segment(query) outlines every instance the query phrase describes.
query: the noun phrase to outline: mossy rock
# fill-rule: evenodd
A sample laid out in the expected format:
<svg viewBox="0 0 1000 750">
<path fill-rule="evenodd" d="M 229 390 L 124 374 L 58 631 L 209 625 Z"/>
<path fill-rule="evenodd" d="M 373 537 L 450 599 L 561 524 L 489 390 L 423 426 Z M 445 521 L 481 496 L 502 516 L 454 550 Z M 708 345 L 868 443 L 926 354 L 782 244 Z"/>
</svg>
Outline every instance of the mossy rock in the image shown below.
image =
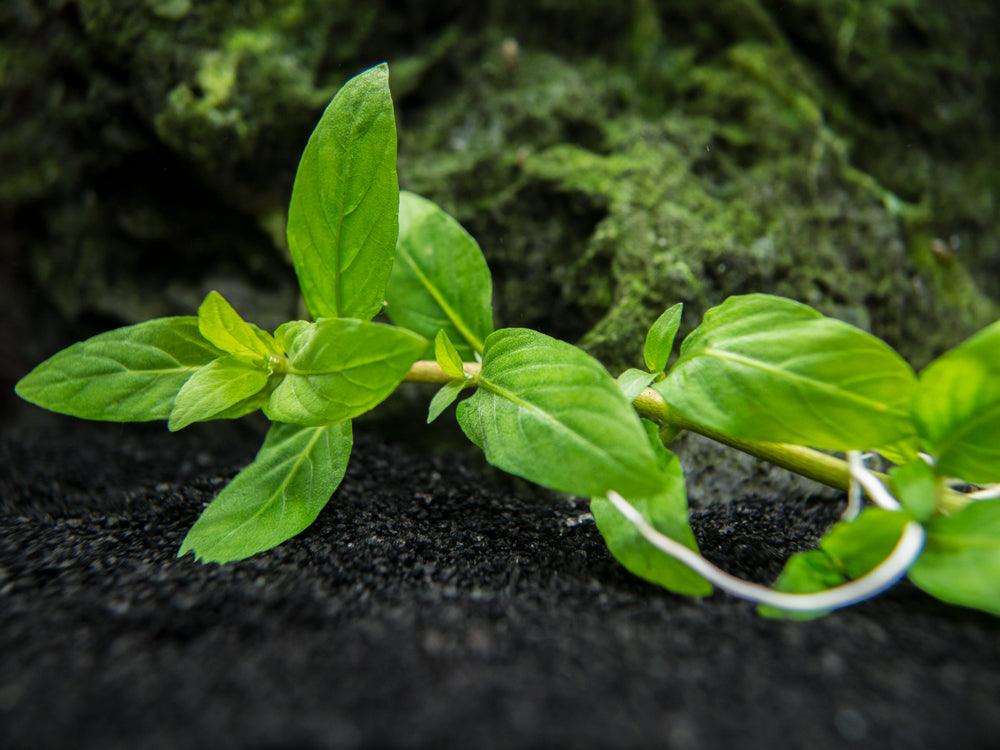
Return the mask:
<svg viewBox="0 0 1000 750">
<path fill-rule="evenodd" d="M 998 316 L 1000 293 L 1000 156 L 995 105 L 988 95 L 1000 82 L 1000 14 L 989 1 L 944 5 L 927 0 L 889 0 L 847 4 L 825 0 L 725 0 L 714 4 L 549 0 L 529 8 L 505 3 L 326 3 L 319 0 L 239 4 L 177 0 L 82 0 L 46 3 L 10 2 L 0 8 L 0 77 L 4 93 L 0 113 L 0 241 L 12 260 L 18 305 L 57 310 L 63 337 L 166 313 L 192 312 L 207 289 L 219 287 L 247 317 L 269 327 L 296 313 L 297 297 L 283 239 L 285 209 L 298 156 L 326 101 L 348 76 L 388 58 L 399 123 L 401 184 L 439 202 L 478 238 L 494 271 L 499 322 L 531 326 L 582 344 L 614 370 L 639 364 L 644 328 L 676 300 L 686 302 L 683 333 L 695 325 L 706 308 L 737 292 L 765 291 L 794 297 L 881 335 L 917 365 Z"/>
</svg>

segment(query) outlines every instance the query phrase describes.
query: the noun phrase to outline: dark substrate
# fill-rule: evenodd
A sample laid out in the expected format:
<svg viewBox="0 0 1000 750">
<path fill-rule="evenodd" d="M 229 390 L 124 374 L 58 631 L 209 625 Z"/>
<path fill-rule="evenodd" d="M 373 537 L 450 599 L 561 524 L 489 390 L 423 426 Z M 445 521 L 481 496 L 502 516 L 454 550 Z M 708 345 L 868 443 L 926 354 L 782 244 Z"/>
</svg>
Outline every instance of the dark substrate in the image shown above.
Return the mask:
<svg viewBox="0 0 1000 750">
<path fill-rule="evenodd" d="M 203 506 L 254 453 L 261 435 L 254 429 L 209 424 L 172 437 L 159 428 L 82 424 L 66 420 L 56 432 L 3 432 L 0 441 L 0 748 L 231 748 L 480 747 L 681 748 L 760 747 L 982 748 L 1000 746 L 1000 622 L 984 615 L 940 604 L 904 583 L 879 599 L 808 624 L 758 619 L 752 606 L 720 594 L 705 600 L 681 599 L 631 577 L 610 559 L 582 500 L 558 497 L 483 473 L 473 453 L 434 459 L 359 431 L 348 476 L 314 527 L 275 551 L 224 567 L 175 558 L 176 548 Z M 786 555 L 809 544 L 836 516 L 839 508 L 806 497 L 750 498 L 697 513 L 693 524 L 707 554 L 729 569 L 762 581 L 774 576 Z"/>
</svg>

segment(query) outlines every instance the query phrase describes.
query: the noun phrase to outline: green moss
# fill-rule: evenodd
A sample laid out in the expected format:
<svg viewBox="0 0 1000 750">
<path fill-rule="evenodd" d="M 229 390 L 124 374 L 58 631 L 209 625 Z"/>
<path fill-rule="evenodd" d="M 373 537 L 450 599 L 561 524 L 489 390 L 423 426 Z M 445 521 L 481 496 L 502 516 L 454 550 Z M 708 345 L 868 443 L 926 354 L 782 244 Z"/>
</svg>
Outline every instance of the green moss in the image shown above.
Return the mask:
<svg viewBox="0 0 1000 750">
<path fill-rule="evenodd" d="M 504 324 L 533 326 L 584 343 L 613 367 L 636 364 L 644 327 L 670 302 L 687 302 L 686 326 L 727 294 L 760 290 L 788 294 L 875 330 L 918 362 L 994 316 L 1000 294 L 997 126 L 988 95 L 1000 80 L 998 11 L 990 0 L 945 4 L 927 0 L 742 0 L 655 2 L 548 0 L 542 4 L 330 3 L 319 0 L 239 4 L 177 0 L 85 0 L 45 3 L 12 0 L 1 5 L 0 209 L 18 220 L 3 234 L 6 245 L 38 260 L 26 263 L 54 305 L 72 317 L 88 310 L 127 320 L 175 310 L 202 290 L 196 275 L 233 273 L 245 288 L 269 284 L 294 307 L 294 287 L 282 256 L 284 211 L 299 152 L 325 102 L 347 75 L 388 58 L 400 124 L 400 172 L 404 185 L 441 202 L 478 236 L 497 274 L 497 301 Z M 160 272 L 170 279 L 169 303 L 147 281 Z M 169 270 L 156 263 L 161 253 L 172 259 Z"/>
</svg>

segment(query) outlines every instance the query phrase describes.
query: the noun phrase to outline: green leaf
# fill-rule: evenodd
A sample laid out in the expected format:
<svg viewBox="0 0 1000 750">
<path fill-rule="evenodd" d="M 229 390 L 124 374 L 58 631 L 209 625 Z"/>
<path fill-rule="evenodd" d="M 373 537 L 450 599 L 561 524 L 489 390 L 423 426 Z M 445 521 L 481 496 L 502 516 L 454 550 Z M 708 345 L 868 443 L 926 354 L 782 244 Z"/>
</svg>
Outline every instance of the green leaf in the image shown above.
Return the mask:
<svg viewBox="0 0 1000 750">
<path fill-rule="evenodd" d="M 644 389 L 650 385 L 658 374 L 632 368 L 620 374 L 616 381 L 623 394 L 630 403 L 634 401 L 640 395 Z"/>
<path fill-rule="evenodd" d="M 206 297 L 199 309 L 198 316 L 198 326 L 202 336 L 220 349 L 230 354 L 262 358 L 266 361 L 275 350 L 273 346 L 267 345 L 270 337 L 263 331 L 245 322 L 225 299 L 217 291 L 212 291 Z"/>
<path fill-rule="evenodd" d="M 439 389 L 431 401 L 428 409 L 427 424 L 431 423 L 437 419 L 443 411 L 455 401 L 463 388 L 466 386 L 468 381 L 462 380 L 454 380 L 447 383 Z"/>
<path fill-rule="evenodd" d="M 323 427 L 305 427 L 283 424 L 272 424 L 262 447 L 253 462 L 238 474 L 228 486 L 214 499 L 188 533 L 178 553 L 179 557 L 191 551 L 204 562 L 225 562 L 242 559 L 271 548 L 300 533 L 314 521 L 343 478 L 352 446 L 351 423 Z"/>
<path fill-rule="evenodd" d="M 38 365 L 15 386 L 20 397 L 46 409 L 87 419 L 122 422 L 166 419 L 171 412 L 176 394 L 193 373 L 222 354 L 199 333 L 197 318 L 188 316 L 157 319 L 103 333 L 69 347 Z"/>
<path fill-rule="evenodd" d="M 692 421 L 742 439 L 801 444 L 823 449 L 846 450 L 875 448 L 899 442 L 914 433 L 909 407 L 917 379 L 908 364 L 884 342 L 846 323 L 828 318 L 798 302 L 768 295 L 735 296 L 707 312 L 702 325 L 684 340 L 679 359 L 665 379 L 653 386 L 673 408 Z"/>
<path fill-rule="evenodd" d="M 247 362 L 235 355 L 230 355 L 213 361 L 201 368 L 190 377 L 178 393 L 168 421 L 168 430 L 177 431 L 194 422 L 211 420 L 263 390 L 268 383 L 269 377 L 268 371 Z"/>
<path fill-rule="evenodd" d="M 644 349 L 644 358 L 647 368 L 652 372 L 659 372 L 665 370 L 673 345 L 674 341 L 681 319 L 683 304 L 677 303 L 665 311 L 654 323 L 647 333 Z"/>
<path fill-rule="evenodd" d="M 992 483 L 1000 481 L 1000 321 L 976 334 L 926 367 L 921 373 L 913 405 L 914 418 L 924 449 L 934 457 L 936 471 L 943 476 L 957 477 L 973 483 Z"/>
<path fill-rule="evenodd" d="M 772 588 L 779 592 L 803 594 L 820 592 L 845 584 L 847 579 L 838 565 L 827 553 L 820 549 L 794 554 L 787 562 L 781 574 L 774 584 Z M 804 621 L 818 618 L 828 614 L 828 610 L 809 612 L 790 612 L 768 605 L 759 605 L 757 611 L 761 616 L 771 618 L 783 618 Z"/>
<path fill-rule="evenodd" d="M 820 548 L 837 562 L 848 578 L 856 579 L 868 573 L 888 557 L 899 541 L 905 526 L 913 518 L 907 513 L 874 507 L 865 508 L 854 521 L 836 523 L 820 542 Z"/>
<path fill-rule="evenodd" d="M 274 421 L 310 426 L 335 424 L 365 413 L 385 399 L 403 379 L 411 366 L 426 348 L 427 341 L 412 332 L 390 326 L 351 319 L 327 318 L 297 329 L 298 333 L 290 339 L 287 355 L 289 361 L 285 376 L 271 394 L 265 414 Z"/>
<path fill-rule="evenodd" d="M 463 358 L 471 359 L 473 352 L 482 353 L 484 339 L 493 331 L 492 308 L 492 283 L 489 269 L 477 243 L 454 219 L 430 201 L 404 190 L 400 195 L 400 226 L 395 261 L 386 294 L 388 316 L 397 324 L 415 331 L 431 340 L 439 330 L 445 330 Z"/>
<path fill-rule="evenodd" d="M 386 284 L 391 270 L 398 226 L 398 183 L 396 169 L 396 133 L 392 100 L 388 85 L 388 67 L 383 63 L 350 79 L 334 97 L 311 136 L 300 161 L 293 188 L 288 219 L 287 236 L 292 259 L 307 306 L 314 317 L 350 317 L 368 320 L 381 310 Z"/>
<path fill-rule="evenodd" d="M 307 321 L 298 320 L 284 323 L 276 329 L 274 336 L 277 345 L 282 353 L 287 353 L 291 347 L 292 341 L 301 333 L 312 324 Z"/>
<path fill-rule="evenodd" d="M 584 496 L 603 496 L 612 488 L 629 499 L 659 494 L 665 481 L 638 417 L 611 377 L 597 361 L 575 347 L 533 331 L 522 329 L 503 329 L 487 337 L 478 391 L 458 406 L 458 420 L 466 435 L 483 450 L 488 461 L 498 468 L 550 488 Z"/>
<path fill-rule="evenodd" d="M 791 593 L 813 593 L 830 589 L 867 574 L 889 557 L 902 535 L 904 528 L 911 518 L 907 513 L 890 511 L 879 508 L 866 508 L 854 521 L 837 523 L 820 541 L 819 549 L 793 555 L 786 564 L 785 568 L 773 586 L 774 590 Z M 822 616 L 828 612 L 789 613 L 777 608 L 761 605 L 757 610 L 764 617 L 787 617 L 791 619 L 807 620 Z"/>
<path fill-rule="evenodd" d="M 927 521 L 935 511 L 939 481 L 933 469 L 923 460 L 919 458 L 909 463 L 890 468 L 888 473 L 892 482 L 895 496 L 907 511 L 920 521 Z"/>
<path fill-rule="evenodd" d="M 978 609 L 1000 616 L 1000 500 L 981 500 L 973 503 L 954 515 L 935 518 L 926 524 L 927 540 L 924 551 L 909 572 L 909 576 L 914 584 L 933 596 L 945 602 Z"/>
<path fill-rule="evenodd" d="M 445 331 L 440 329 L 435 338 L 435 358 L 437 363 L 447 375 L 456 378 L 465 378 L 464 366 L 461 357 Z"/>
<path fill-rule="evenodd" d="M 682 563 L 665 554 L 643 538 L 638 529 L 623 516 L 606 497 L 593 497 L 591 501 L 591 511 L 608 548 L 617 560 L 634 575 L 678 593 L 689 596 L 709 596 L 713 589 L 709 582 Z M 698 546 L 688 521 L 688 510 L 683 469 L 678 458 L 663 447 L 659 439 L 657 426 L 647 421 L 642 421 L 655 454 L 665 482 L 657 494 L 644 498 L 633 498 L 630 502 L 656 530 L 698 552 Z"/>
</svg>

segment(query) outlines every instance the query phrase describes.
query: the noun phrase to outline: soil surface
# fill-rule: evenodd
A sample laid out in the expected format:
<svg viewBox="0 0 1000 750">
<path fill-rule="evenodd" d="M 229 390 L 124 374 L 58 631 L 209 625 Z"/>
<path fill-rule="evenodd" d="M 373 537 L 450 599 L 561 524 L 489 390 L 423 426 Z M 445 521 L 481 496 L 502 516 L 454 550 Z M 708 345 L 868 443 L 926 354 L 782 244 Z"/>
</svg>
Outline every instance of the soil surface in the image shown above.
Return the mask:
<svg viewBox="0 0 1000 750">
<path fill-rule="evenodd" d="M 581 499 L 559 497 L 482 472 L 473 452 L 433 458 L 358 430 L 354 455 L 342 487 L 312 528 L 274 551 L 225 567 L 176 558 L 176 549 L 204 505 L 254 455 L 261 436 L 254 426 L 206 425 L 173 436 L 157 427 L 80 424 L 68 419 L 45 431 L 0 431 L 0 748 L 552 748 L 983 748 L 1000 746 L 1000 620 L 938 603 L 904 582 L 879 599 L 807 624 L 760 619 L 751 605 L 720 594 L 704 600 L 681 599 L 634 578 L 613 563 Z M 750 498 L 696 512 L 693 525 L 706 554 L 731 571 L 762 581 L 774 578 L 787 555 L 810 544 L 839 513 L 837 505 L 804 497 Z"/>
</svg>

